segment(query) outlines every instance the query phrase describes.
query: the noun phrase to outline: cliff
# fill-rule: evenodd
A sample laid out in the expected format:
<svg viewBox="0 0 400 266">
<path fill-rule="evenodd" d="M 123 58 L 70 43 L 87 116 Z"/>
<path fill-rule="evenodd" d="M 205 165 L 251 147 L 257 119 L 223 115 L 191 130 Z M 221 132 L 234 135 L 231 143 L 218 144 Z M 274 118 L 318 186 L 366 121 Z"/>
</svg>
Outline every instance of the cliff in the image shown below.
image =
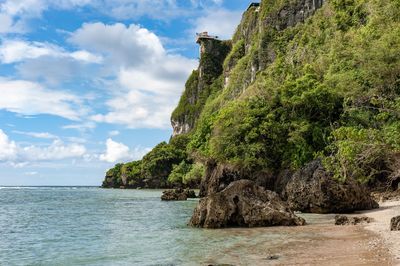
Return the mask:
<svg viewBox="0 0 400 266">
<path fill-rule="evenodd" d="M 198 69 L 192 72 L 192 73 L 185 85 L 185 89 L 177 107 L 172 114 L 171 118 L 171 122 L 173 129 L 173 136 L 189 133 L 193 128 L 196 121 L 202 110 L 209 95 L 216 92 L 215 90 L 220 88 L 211 86 L 216 79 L 222 74 L 224 60 L 231 48 L 231 42 L 212 38 L 200 38 L 198 42 L 200 46 L 200 60 Z"/>
<path fill-rule="evenodd" d="M 169 147 L 175 151 L 174 141 L 182 138 L 186 140 L 179 148 L 183 153 L 182 157 L 174 155 L 177 160 L 169 160 L 162 178 L 170 186 L 172 181 L 195 180 L 195 185 L 202 179 L 201 190 L 202 196 L 221 191 L 235 180 L 249 179 L 266 188 L 280 193 L 284 197 L 286 185 L 294 175 L 318 159 L 325 174 L 319 174 L 336 181 L 335 186 L 341 187 L 340 183 L 358 184 L 363 183 L 374 189 L 390 184 L 398 184 L 400 177 L 398 169 L 400 162 L 399 122 L 400 106 L 400 3 L 393 0 L 289 0 L 262 0 L 259 6 L 250 7 L 243 15 L 242 20 L 231 41 L 202 40 L 199 67 L 189 78 L 179 103 L 171 118 L 174 133 Z M 354 189 L 365 194 L 365 189 Z"/>
</svg>

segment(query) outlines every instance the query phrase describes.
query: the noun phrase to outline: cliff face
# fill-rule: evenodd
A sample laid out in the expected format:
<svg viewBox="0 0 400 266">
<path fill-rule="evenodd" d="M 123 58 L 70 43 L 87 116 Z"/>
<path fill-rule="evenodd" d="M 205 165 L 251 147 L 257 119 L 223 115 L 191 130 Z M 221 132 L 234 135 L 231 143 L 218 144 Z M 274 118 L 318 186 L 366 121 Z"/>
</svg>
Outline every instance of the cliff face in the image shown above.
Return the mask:
<svg viewBox="0 0 400 266">
<path fill-rule="evenodd" d="M 223 41 L 216 39 L 199 39 L 200 51 L 200 61 L 198 69 L 192 73 L 185 86 L 185 90 L 176 109 L 174 111 L 171 117 L 171 124 L 173 128 L 173 136 L 189 133 L 193 128 L 196 121 L 204 106 L 205 102 L 210 94 L 213 93 L 211 85 L 222 73 L 222 67 L 225 57 L 229 53 L 231 46 L 230 41 Z"/>
<path fill-rule="evenodd" d="M 182 96 L 178 106 L 173 113 L 171 117 L 171 124 L 173 128 L 173 136 L 189 133 L 194 128 L 195 124 L 201 113 L 208 97 L 212 94 L 229 86 L 233 97 L 246 89 L 255 79 L 257 73 L 265 69 L 267 65 L 274 61 L 276 57 L 274 48 L 269 46 L 268 37 L 276 31 L 282 31 L 289 27 L 293 27 L 304 21 L 323 5 L 324 0 L 304 0 L 300 1 L 292 1 L 275 11 L 268 13 L 269 1 L 262 2 L 260 7 L 255 6 L 248 9 L 243 15 L 242 20 L 237 29 L 231 43 L 213 39 L 204 39 L 200 41 L 200 62 L 198 70 L 194 71 L 187 82 Z M 241 62 L 241 73 L 232 73 L 232 71 L 243 57 L 247 58 Z M 223 73 L 223 87 L 218 84 L 213 88 L 209 88 Z M 231 75 L 233 80 L 230 84 Z M 230 54 L 231 46 L 233 48 Z"/>
<path fill-rule="evenodd" d="M 246 11 L 231 41 L 205 39 L 200 41 L 200 57 L 199 68 L 192 73 L 187 82 L 178 106 L 172 114 L 171 121 L 174 131 L 171 141 L 184 137 L 187 141 L 179 148 L 186 153 L 180 167 L 169 165 L 168 171 L 172 168 L 175 174 L 185 175 L 195 161 L 205 169 L 200 191 L 203 196 L 221 191 L 234 181 L 247 178 L 266 188 L 282 192 L 294 173 L 300 170 L 318 158 L 330 177 L 339 181 L 356 180 L 372 186 L 389 183 L 398 184 L 400 179 L 398 173 L 400 143 L 398 139 L 400 132 L 400 6 L 398 1 L 390 0 L 262 0 L 259 6 L 253 6 Z M 168 173 L 162 173 L 165 180 Z"/>
</svg>

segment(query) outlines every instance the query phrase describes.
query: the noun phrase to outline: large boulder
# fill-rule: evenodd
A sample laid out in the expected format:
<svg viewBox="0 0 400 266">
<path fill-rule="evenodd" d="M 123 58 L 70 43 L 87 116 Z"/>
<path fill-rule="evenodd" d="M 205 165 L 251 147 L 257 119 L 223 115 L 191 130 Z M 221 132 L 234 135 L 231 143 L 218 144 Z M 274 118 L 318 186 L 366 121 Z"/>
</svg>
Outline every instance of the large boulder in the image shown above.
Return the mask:
<svg viewBox="0 0 400 266">
<path fill-rule="evenodd" d="M 283 198 L 287 199 L 290 208 L 297 211 L 316 213 L 346 213 L 358 210 L 365 210 L 379 207 L 378 203 L 372 198 L 367 188 L 355 180 L 348 179 L 344 182 L 336 181 L 324 168 L 320 160 L 317 160 L 310 163 L 300 170 L 294 173 L 288 182 L 283 193 Z"/>
<path fill-rule="evenodd" d="M 396 216 L 398 217 L 393 217 L 391 220 L 391 231 L 400 231 L 400 216 Z"/>
<path fill-rule="evenodd" d="M 249 180 L 240 180 L 233 182 L 220 192 L 214 193 L 200 200 L 189 223 L 190 226 L 209 228 L 236 227 L 249 227 L 272 226 L 285 225 L 283 226 L 304 225 L 306 220 L 296 216 L 280 198 L 275 192 L 269 191 Z"/>
</svg>

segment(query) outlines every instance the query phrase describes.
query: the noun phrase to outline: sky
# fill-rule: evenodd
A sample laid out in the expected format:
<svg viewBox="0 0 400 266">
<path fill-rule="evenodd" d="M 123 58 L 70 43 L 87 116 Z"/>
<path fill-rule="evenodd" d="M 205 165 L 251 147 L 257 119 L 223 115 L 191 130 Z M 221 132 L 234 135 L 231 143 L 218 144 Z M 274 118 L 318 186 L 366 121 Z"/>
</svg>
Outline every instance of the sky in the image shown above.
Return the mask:
<svg viewBox="0 0 400 266">
<path fill-rule="evenodd" d="M 195 42 L 195 33 L 205 31 L 224 39 L 230 39 L 249 2 L 240 0 L 7 0 L 0 0 L 0 186 L 83 185 L 100 185 L 107 170 L 117 163 L 139 159 L 158 143 L 169 140 L 171 135 L 170 114 L 176 105 L 183 90 L 185 82 L 191 72 L 198 64 L 198 48 Z"/>
</svg>

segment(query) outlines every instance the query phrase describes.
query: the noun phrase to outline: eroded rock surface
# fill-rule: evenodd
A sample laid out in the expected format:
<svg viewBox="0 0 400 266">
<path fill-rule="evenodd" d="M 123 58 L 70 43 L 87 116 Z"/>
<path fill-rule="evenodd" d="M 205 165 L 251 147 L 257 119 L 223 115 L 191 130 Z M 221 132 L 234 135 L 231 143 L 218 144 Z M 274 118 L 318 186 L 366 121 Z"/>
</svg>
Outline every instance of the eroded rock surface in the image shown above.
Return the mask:
<svg viewBox="0 0 400 266">
<path fill-rule="evenodd" d="M 335 225 L 355 225 L 363 223 L 368 223 L 372 222 L 372 218 L 363 216 L 359 217 L 350 217 L 343 215 L 336 215 L 335 218 Z"/>
<path fill-rule="evenodd" d="M 189 225 L 197 227 L 212 228 L 235 227 L 249 227 L 272 226 L 284 225 L 285 226 L 304 225 L 305 221 L 303 218 L 296 216 L 280 198 L 275 192 L 269 191 L 249 180 L 239 180 L 231 183 L 230 185 L 220 192 L 209 195 L 201 200 L 196 208 L 190 221 Z"/>
<path fill-rule="evenodd" d="M 196 198 L 196 195 L 194 191 L 193 190 L 185 189 L 177 188 L 179 189 L 168 190 L 164 191 L 162 197 L 161 195 L 161 200 L 166 201 L 183 201 L 188 199 L 186 198 Z"/>
<path fill-rule="evenodd" d="M 325 171 L 320 160 L 315 160 L 300 170 L 293 174 L 283 193 L 283 197 L 287 199 L 289 206 L 292 210 L 305 212 L 318 213 L 346 213 L 358 210 L 366 210 L 380 207 L 378 204 L 371 196 L 367 188 L 354 180 L 349 179 L 342 183 L 332 178 L 330 174 Z"/>
<path fill-rule="evenodd" d="M 391 220 L 391 231 L 400 231 L 400 216 L 396 216 L 398 217 L 393 217 Z"/>
</svg>

